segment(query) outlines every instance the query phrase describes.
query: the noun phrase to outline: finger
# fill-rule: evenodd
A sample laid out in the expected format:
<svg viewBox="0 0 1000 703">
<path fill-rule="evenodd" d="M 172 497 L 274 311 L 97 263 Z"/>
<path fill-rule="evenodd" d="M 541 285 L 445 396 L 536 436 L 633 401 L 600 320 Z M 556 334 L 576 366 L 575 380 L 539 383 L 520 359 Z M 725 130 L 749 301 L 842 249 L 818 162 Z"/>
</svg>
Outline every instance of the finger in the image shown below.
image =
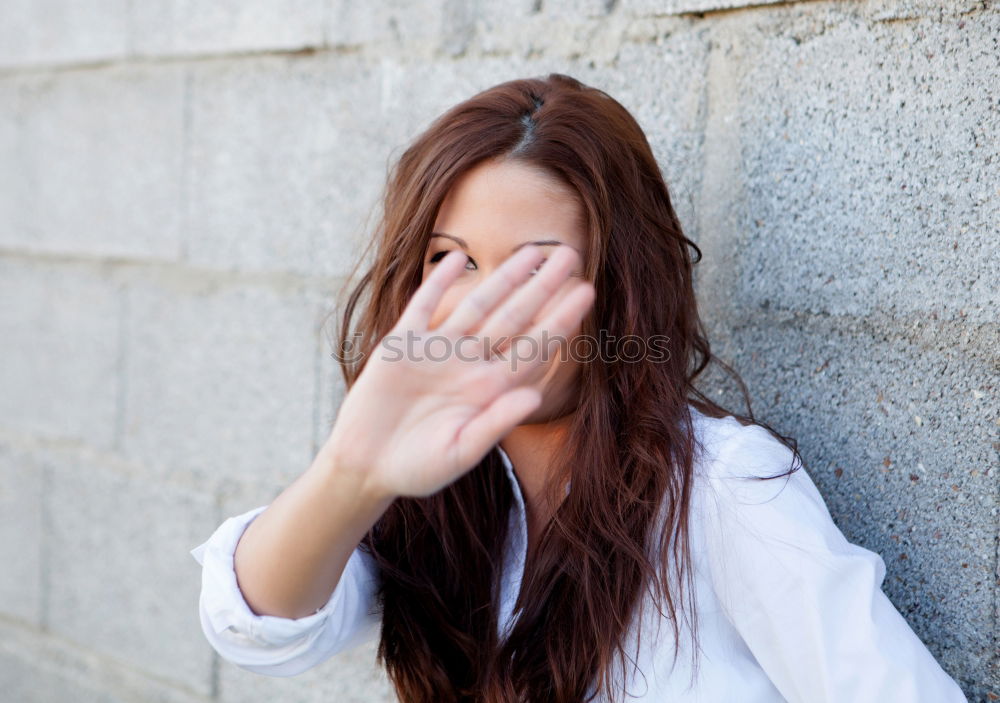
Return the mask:
<svg viewBox="0 0 1000 703">
<path fill-rule="evenodd" d="M 533 373 L 540 365 L 558 357 L 561 345 L 570 341 L 570 334 L 577 329 L 584 317 L 591 308 L 596 296 L 594 286 L 589 282 L 582 282 L 576 286 L 554 305 L 553 309 L 528 331 L 513 338 L 507 348 L 502 350 L 502 357 L 493 362 L 506 365 L 510 381 L 519 385 L 528 383 Z"/>
<path fill-rule="evenodd" d="M 452 250 L 441 259 L 433 270 L 413 294 L 398 322 L 403 327 L 409 329 L 424 330 L 428 328 L 432 316 L 445 292 L 458 275 L 462 271 L 468 260 L 467 255 L 458 250 Z"/>
<path fill-rule="evenodd" d="M 567 278 L 573 265 L 578 262 L 578 256 L 574 250 L 567 246 L 559 246 L 548 258 L 537 274 L 517 290 L 488 317 L 478 331 L 478 335 L 489 340 L 490 347 L 504 339 L 520 333 L 530 323 L 541 308 L 557 294 Z"/>
<path fill-rule="evenodd" d="M 471 465 L 481 459 L 492 446 L 515 427 L 541 404 L 542 396 L 538 390 L 527 386 L 522 386 L 506 392 L 499 396 L 483 411 L 463 426 L 459 433 L 457 440 L 458 463 L 462 465 Z"/>
<path fill-rule="evenodd" d="M 495 307 L 525 280 L 544 254 L 539 246 L 529 245 L 522 248 L 506 260 L 480 284 L 464 297 L 448 317 L 437 329 L 443 332 L 462 335 L 476 328 Z"/>
</svg>

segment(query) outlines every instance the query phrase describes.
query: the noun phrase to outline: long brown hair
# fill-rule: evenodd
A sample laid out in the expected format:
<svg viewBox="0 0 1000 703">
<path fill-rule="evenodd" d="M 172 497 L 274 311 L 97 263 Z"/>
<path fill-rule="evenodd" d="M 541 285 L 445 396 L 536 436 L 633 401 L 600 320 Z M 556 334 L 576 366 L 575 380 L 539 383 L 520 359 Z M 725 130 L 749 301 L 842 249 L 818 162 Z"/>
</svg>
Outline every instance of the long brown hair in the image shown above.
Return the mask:
<svg viewBox="0 0 1000 703">
<path fill-rule="evenodd" d="M 575 703 L 601 691 L 614 700 L 613 656 L 625 664 L 629 625 L 640 615 L 648 583 L 661 616 L 669 619 L 679 649 L 681 616 L 686 616 L 696 643 L 687 519 L 696 447 L 689 404 L 711 417 L 736 416 L 742 424 L 759 423 L 796 453 L 795 442 L 753 418 L 746 389 L 736 373 L 712 354 L 697 311 L 691 271 L 702 252 L 683 232 L 650 146 L 635 119 L 613 97 L 557 72 L 544 78 L 514 80 L 494 86 L 449 109 L 420 134 L 392 167 L 385 189 L 381 219 L 364 256 L 375 246 L 375 257 L 347 299 L 339 335 L 341 366 L 349 390 L 370 352 L 395 323 L 421 280 L 422 260 L 439 207 L 453 184 L 465 172 L 486 159 L 506 159 L 541 169 L 576 192 L 586 214 L 588 235 L 587 276 L 598 290 L 594 306 L 582 324 L 582 334 L 669 338 L 667 359 L 584 363 L 579 374 L 580 398 L 549 488 L 573 484 L 543 531 L 525 572 L 509 637 L 501 640 L 497 631 L 499 579 L 513 494 L 496 446 L 472 470 L 430 498 L 397 498 L 361 542 L 380 567 L 382 622 L 377 662 L 384 665 L 400 700 L 409 703 L 545 701 Z M 694 380 L 713 360 L 739 381 L 749 415 L 732 414 L 695 389 Z M 359 304 L 362 312 L 352 330 L 352 319 Z"/>
</svg>

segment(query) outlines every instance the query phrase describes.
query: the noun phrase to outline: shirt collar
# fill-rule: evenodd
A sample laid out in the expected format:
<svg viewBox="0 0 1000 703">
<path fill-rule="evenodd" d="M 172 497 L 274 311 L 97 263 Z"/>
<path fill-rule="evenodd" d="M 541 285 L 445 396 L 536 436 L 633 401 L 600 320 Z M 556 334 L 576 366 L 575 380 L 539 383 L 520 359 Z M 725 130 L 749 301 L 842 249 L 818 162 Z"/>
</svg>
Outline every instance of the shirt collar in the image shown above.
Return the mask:
<svg viewBox="0 0 1000 703">
<path fill-rule="evenodd" d="M 500 445 L 496 444 L 497 448 L 503 462 L 506 474 L 511 484 L 516 503 L 518 507 L 520 514 L 524 515 L 526 511 L 523 495 L 518 481 L 514 472 L 510 458 Z"/>
<path fill-rule="evenodd" d="M 507 477 L 510 482 L 515 502 L 515 509 L 511 510 L 509 517 L 509 535 L 505 553 L 505 563 L 503 571 L 499 625 L 502 639 L 506 637 L 515 619 L 513 608 L 518 595 L 523 577 L 527 553 L 527 518 L 524 497 L 510 458 L 498 442 L 497 446 Z M 566 486 L 569 493 L 570 482 Z"/>
<path fill-rule="evenodd" d="M 498 624 L 502 639 L 507 637 L 515 619 L 513 610 L 523 577 L 527 548 L 527 535 L 526 510 L 522 492 L 511 462 L 505 451 L 497 444 L 497 448 L 503 462 L 506 474 L 510 482 L 516 505 L 509 512 L 508 533 L 508 540 L 506 544 L 500 598 L 500 614 Z"/>
</svg>

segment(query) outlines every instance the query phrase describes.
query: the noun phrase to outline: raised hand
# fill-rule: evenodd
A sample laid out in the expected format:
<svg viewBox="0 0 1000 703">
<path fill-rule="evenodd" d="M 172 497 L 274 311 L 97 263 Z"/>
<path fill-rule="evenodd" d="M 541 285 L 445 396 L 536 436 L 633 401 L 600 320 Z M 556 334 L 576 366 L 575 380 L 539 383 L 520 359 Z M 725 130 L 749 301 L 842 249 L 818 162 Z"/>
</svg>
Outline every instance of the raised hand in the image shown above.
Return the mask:
<svg viewBox="0 0 1000 703">
<path fill-rule="evenodd" d="M 474 467 L 494 444 L 538 407 L 542 400 L 540 392 L 526 384 L 536 381 L 540 365 L 557 351 L 561 339 L 568 339 L 592 305 L 595 293 L 592 283 L 583 280 L 567 291 L 532 325 L 534 318 L 563 287 L 578 255 L 571 247 L 557 247 L 534 276 L 529 276 L 544 254 L 531 244 L 517 251 L 460 301 L 453 311 L 432 330 L 427 328 L 445 292 L 465 266 L 466 254 L 453 250 L 441 260 L 412 297 L 394 328 L 381 340 L 345 398 L 324 449 L 339 470 L 360 477 L 371 491 L 382 496 L 430 496 Z M 413 355 L 405 354 L 408 336 L 415 341 Z M 539 350 L 535 355 L 517 354 L 527 347 Z M 429 336 L 435 340 L 425 347 Z"/>
</svg>

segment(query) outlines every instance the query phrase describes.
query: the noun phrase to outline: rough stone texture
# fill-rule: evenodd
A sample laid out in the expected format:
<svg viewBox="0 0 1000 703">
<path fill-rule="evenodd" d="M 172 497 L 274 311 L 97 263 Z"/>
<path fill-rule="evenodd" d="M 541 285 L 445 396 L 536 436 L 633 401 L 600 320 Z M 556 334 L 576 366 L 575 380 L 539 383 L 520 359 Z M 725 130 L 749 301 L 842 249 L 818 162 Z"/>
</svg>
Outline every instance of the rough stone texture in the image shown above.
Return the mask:
<svg viewBox="0 0 1000 703">
<path fill-rule="evenodd" d="M 133 3 L 130 7 L 131 50 L 136 55 L 213 54 L 249 51 L 298 49 L 320 45 L 324 39 L 327 0 L 223 0 L 207 3 L 190 0 L 166 0 L 155 3 Z"/>
<path fill-rule="evenodd" d="M 938 0 L 875 0 L 858 4 L 858 0 L 853 0 L 865 16 L 880 21 L 918 19 L 923 17 L 939 19 L 949 16 L 958 16 L 974 12 L 992 5 L 988 0 L 949 0 L 945 3 Z"/>
<path fill-rule="evenodd" d="M 704 253 L 695 278 L 713 349 L 747 381 L 757 416 L 795 440 L 838 525 L 849 539 L 882 554 L 888 568 L 883 590 L 973 702 L 1000 699 L 998 528 L 1000 516 L 997 224 L 1000 220 L 1000 10 L 992 0 L 877 0 L 669 0 L 370 3 L 312 0 L 260 3 L 91 3 L 83 14 L 73 2 L 13 0 L 0 23 L 0 384 L 0 610 L 0 691 L 17 701 L 256 701 L 393 700 L 371 642 L 291 679 L 259 677 L 219 659 L 201 635 L 197 620 L 198 567 L 187 553 L 229 516 L 270 502 L 307 467 L 332 425 L 343 394 L 328 315 L 377 214 L 387 168 L 439 113 L 482 89 L 511 78 L 563 71 L 608 92 L 635 115 L 656 154 L 682 224 Z M 702 386 L 730 409 L 743 409 L 735 385 L 712 368 Z"/>
<path fill-rule="evenodd" d="M 824 25 L 781 22 L 780 17 L 766 15 L 756 24 L 734 17 L 716 27 L 714 64 L 719 76 L 732 74 L 730 89 L 711 110 L 734 120 L 724 127 L 725 140 L 738 140 L 739 152 L 722 152 L 740 163 L 739 178 L 721 177 L 745 189 L 734 226 L 747 243 L 739 257 L 739 290 L 726 292 L 732 302 L 756 307 L 765 300 L 809 312 L 862 316 L 880 312 L 979 323 L 994 320 L 999 299 L 997 274 L 977 264 L 977 254 L 995 247 L 1000 173 L 996 135 L 1000 132 L 1000 107 L 987 79 L 997 74 L 1000 21 L 995 13 L 960 27 L 956 21 L 917 20 L 905 36 L 884 23 L 869 27 L 856 19 L 828 14 Z M 934 290 L 948 290 L 948 296 L 934 296 Z"/>
<path fill-rule="evenodd" d="M 77 441 L 104 448 L 113 446 L 118 420 L 120 341 L 120 299 L 113 283 L 93 269 L 68 265 L 48 265 L 44 262 L 3 257 L 0 261 L 0 337 L 3 341 L 4 361 L 0 366 L 0 415 L 4 429 L 53 441 Z"/>
<path fill-rule="evenodd" d="M 0 562 L 5 566 L 0 572 L 0 612 L 5 617 L 14 618 L 31 626 L 41 626 L 44 611 L 42 577 L 45 560 L 45 547 L 43 497 L 45 483 L 42 469 L 27 452 L 0 441 Z"/>
<path fill-rule="evenodd" d="M 739 8 L 754 7 L 790 2 L 794 2 L 797 0 L 662 0 L 658 2 L 647 0 L 625 0 L 628 5 L 634 4 L 636 10 L 641 9 L 653 13 L 671 15 L 676 15 L 694 13 L 703 13 L 721 10 L 730 10 Z"/>
<path fill-rule="evenodd" d="M 200 586 L 196 565 L 187 552 L 215 528 L 218 518 L 214 498 L 186 483 L 174 484 L 156 479 L 140 469 L 81 452 L 77 455 L 59 453 L 44 457 L 50 488 L 45 497 L 51 567 L 47 571 L 47 621 L 49 631 L 95 653 L 112 657 L 128 666 L 177 685 L 187 686 L 203 695 L 211 694 L 212 653 L 206 649 L 196 607 L 192 613 L 191 604 L 196 603 Z"/>
<path fill-rule="evenodd" d="M 391 46 L 403 42 L 434 42 L 467 23 L 467 12 L 457 3 L 449 3 L 444 0 L 429 0 L 425 2 L 413 3 L 398 1 L 380 4 L 351 2 L 350 0 L 332 0 L 329 4 L 329 29 L 327 38 L 330 46 L 358 46 L 373 47 L 382 45 L 391 50 Z M 457 11 L 450 14 L 451 6 Z M 475 4 L 466 2 L 469 7 Z"/>
<path fill-rule="evenodd" d="M 117 65 L 107 68 L 1 75 L 2 93 L 10 98 L 1 124 L 4 168 L 0 192 L 0 246 L 26 251 L 85 256 L 174 259 L 180 255 L 183 124 L 184 73 L 178 65 Z"/>
<path fill-rule="evenodd" d="M 106 60 L 123 56 L 127 53 L 129 40 L 129 0 L 100 0 L 82 4 L 72 0 L 5 0 L 2 20 L 0 24 L 0 66 L 64 63 L 81 63 Z"/>
<path fill-rule="evenodd" d="M 206 703 L 212 698 L 191 691 L 188 687 L 159 679 L 114 658 L 97 653 L 79 643 L 0 621 L 0 685 L 5 701 L 24 703 L 52 703 L 66 701 L 81 703 Z"/>
<path fill-rule="evenodd" d="M 345 385 L 338 359 L 335 355 L 337 351 L 336 343 L 340 309 L 331 295 L 323 301 L 322 308 L 324 312 L 320 324 L 320 337 L 315 354 L 317 381 L 317 405 L 315 409 L 316 419 L 314 447 L 317 452 L 332 430 L 345 390 Z"/>
<path fill-rule="evenodd" d="M 623 45 L 613 61 L 618 70 L 606 74 L 598 68 L 591 69 L 589 80 L 623 104 L 634 116 L 646 134 L 669 188 L 671 201 L 682 223 L 695 223 L 697 212 L 695 202 L 699 192 L 703 159 L 704 81 L 709 59 L 709 45 L 702 33 L 683 29 L 674 33 L 657 34 L 651 43 L 631 43 Z M 697 228 L 693 225 L 687 233 L 693 239 L 697 234 Z"/>
<path fill-rule="evenodd" d="M 123 454 L 159 474 L 190 473 L 203 480 L 257 476 L 270 478 L 296 476 L 311 460 L 316 387 L 314 349 L 316 344 L 318 307 L 308 293 L 293 284 L 285 290 L 251 284 L 219 286 L 210 278 L 131 281 L 123 293 L 128 308 L 125 337 Z"/>
<path fill-rule="evenodd" d="M 272 270 L 339 275 L 347 273 L 352 262 L 350 245 L 359 235 L 351 226 L 363 220 L 384 179 L 384 170 L 364 167 L 384 160 L 384 132 L 379 129 L 380 75 L 379 65 L 353 57 L 330 56 L 308 61 L 280 56 L 209 62 L 191 68 L 188 87 L 190 136 L 185 237 L 187 257 L 194 265 L 229 270 Z"/>
</svg>

